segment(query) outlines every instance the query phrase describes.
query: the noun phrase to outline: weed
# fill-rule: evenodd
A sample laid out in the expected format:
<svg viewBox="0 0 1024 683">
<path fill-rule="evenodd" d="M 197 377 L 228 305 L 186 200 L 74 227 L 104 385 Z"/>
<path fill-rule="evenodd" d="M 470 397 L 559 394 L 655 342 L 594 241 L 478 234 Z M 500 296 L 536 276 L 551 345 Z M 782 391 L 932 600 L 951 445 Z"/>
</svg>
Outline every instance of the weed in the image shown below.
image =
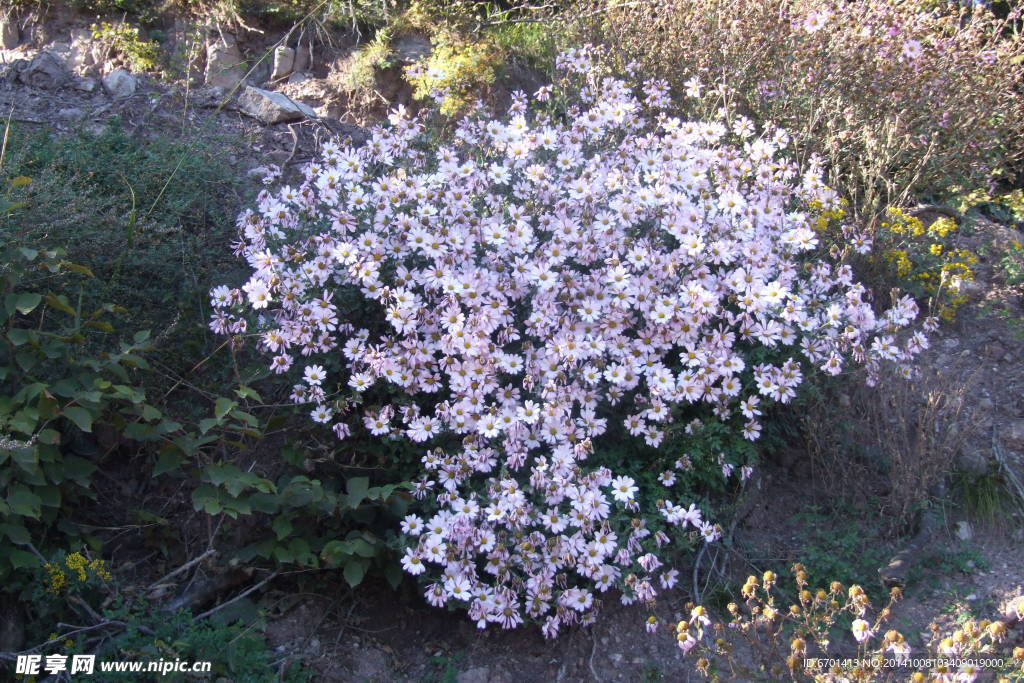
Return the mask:
<svg viewBox="0 0 1024 683">
<path fill-rule="evenodd" d="M 886 544 L 879 542 L 868 508 L 857 508 L 849 507 L 829 512 L 819 506 L 810 506 L 793 516 L 808 531 L 801 546 L 792 554 L 806 566 L 810 577 L 831 577 L 846 584 L 877 585 L 877 569 L 885 564 L 889 556 Z"/>
</svg>

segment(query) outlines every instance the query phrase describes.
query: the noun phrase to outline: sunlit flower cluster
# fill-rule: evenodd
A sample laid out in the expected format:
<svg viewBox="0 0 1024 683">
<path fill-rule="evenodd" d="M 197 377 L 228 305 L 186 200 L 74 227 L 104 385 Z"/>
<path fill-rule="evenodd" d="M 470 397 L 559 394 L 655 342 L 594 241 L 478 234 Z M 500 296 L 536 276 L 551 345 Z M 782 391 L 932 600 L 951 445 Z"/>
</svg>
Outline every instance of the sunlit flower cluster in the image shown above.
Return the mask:
<svg viewBox="0 0 1024 683">
<path fill-rule="evenodd" d="M 660 447 L 670 425 L 695 420 L 696 409 L 737 424 L 750 441 L 759 438 L 764 408 L 793 398 L 807 372 L 839 373 L 852 362 L 874 373 L 886 362 L 905 367 L 923 342 L 907 344 L 899 333 L 919 312 L 909 296 L 878 314 L 834 245 L 825 245 L 813 225 L 820 211 L 835 211 L 840 204 L 815 161 L 802 170 L 783 156 L 789 137 L 777 128 L 757 132 L 751 122 L 724 112 L 721 121 L 688 121 L 667 114 L 668 86 L 655 80 L 638 89 L 597 71 L 586 48 L 561 55 L 562 82 L 533 100 L 519 95 L 504 117 L 466 116 L 443 137 L 399 108 L 360 149 L 328 143 L 299 184 L 262 191 L 256 210 L 241 215 L 239 253 L 250 262 L 253 276 L 238 290 L 222 286 L 212 291 L 212 329 L 221 334 L 256 334 L 274 372 L 298 378 L 291 397 L 342 439 L 361 426 L 374 436 L 405 439 L 422 447 L 422 474 L 413 487 L 424 511 L 403 520 L 404 568 L 427 581 L 425 598 L 434 605 L 463 605 L 479 627 L 538 622 L 547 636 L 594 618 L 602 594 L 615 587 L 623 602 L 650 600 L 677 581 L 678 572 L 665 564 L 663 549 L 674 540 L 714 541 L 721 533 L 696 504 L 675 494 L 693 466 L 687 454 L 671 454 L 675 469 L 649 473 L 658 491 L 644 490 L 645 463 L 595 464 L 611 421 L 650 447 Z M 719 455 L 723 477 L 746 478 L 751 467 Z M 347 301 L 355 297 L 376 312 L 372 319 L 351 319 Z"/>
</svg>

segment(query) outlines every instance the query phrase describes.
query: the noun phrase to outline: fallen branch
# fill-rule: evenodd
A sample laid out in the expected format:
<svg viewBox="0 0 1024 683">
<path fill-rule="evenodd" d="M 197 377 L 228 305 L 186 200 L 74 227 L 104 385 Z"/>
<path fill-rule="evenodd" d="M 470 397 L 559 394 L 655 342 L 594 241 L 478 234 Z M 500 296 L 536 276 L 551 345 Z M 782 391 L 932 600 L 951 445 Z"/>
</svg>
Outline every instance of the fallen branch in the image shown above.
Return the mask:
<svg viewBox="0 0 1024 683">
<path fill-rule="evenodd" d="M 263 580 L 231 599 L 195 617 L 194 620 L 198 621 L 208 617 L 226 607 L 240 600 L 265 585 L 278 576 L 279 572 L 275 570 Z"/>
<path fill-rule="evenodd" d="M 151 592 L 172 578 L 194 566 L 216 552 L 214 549 L 208 549 L 195 558 L 192 559 L 167 574 L 151 584 L 146 589 L 147 592 Z"/>
</svg>

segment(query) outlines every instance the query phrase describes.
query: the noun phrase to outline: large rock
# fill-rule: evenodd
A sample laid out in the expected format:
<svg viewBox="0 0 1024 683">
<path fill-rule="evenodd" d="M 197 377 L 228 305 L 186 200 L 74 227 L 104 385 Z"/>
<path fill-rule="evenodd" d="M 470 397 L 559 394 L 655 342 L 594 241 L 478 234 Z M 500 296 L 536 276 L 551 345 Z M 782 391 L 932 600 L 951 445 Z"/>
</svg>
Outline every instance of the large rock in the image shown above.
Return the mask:
<svg viewBox="0 0 1024 683">
<path fill-rule="evenodd" d="M 391 43 L 391 48 L 395 59 L 399 62 L 405 64 L 409 64 L 417 62 L 429 56 L 433 49 L 432 44 L 427 36 L 416 34 L 408 34 L 394 39 Z"/>
<path fill-rule="evenodd" d="M 291 99 L 282 93 L 274 92 L 248 86 L 238 98 L 238 110 L 268 125 L 284 122 L 296 121 L 309 117 L 317 117 L 316 111 L 309 106 Z"/>
<path fill-rule="evenodd" d="M 138 84 L 137 78 L 125 69 L 118 69 L 103 77 L 102 82 L 104 89 L 113 97 L 118 99 L 130 97 L 135 93 Z"/>
<path fill-rule="evenodd" d="M 274 49 L 273 68 L 271 75 L 271 80 L 276 81 L 283 79 L 291 74 L 294 68 L 295 60 L 295 49 L 282 45 Z"/>
<path fill-rule="evenodd" d="M 45 89 L 56 89 L 62 87 L 70 81 L 71 75 L 63 61 L 49 52 L 41 52 L 29 62 L 20 64 L 18 79 L 23 83 L 30 86 Z"/>
<path fill-rule="evenodd" d="M 246 71 L 243 57 L 234 36 L 230 34 L 226 34 L 207 45 L 206 84 L 230 90 L 236 86 L 244 79 Z"/>
</svg>

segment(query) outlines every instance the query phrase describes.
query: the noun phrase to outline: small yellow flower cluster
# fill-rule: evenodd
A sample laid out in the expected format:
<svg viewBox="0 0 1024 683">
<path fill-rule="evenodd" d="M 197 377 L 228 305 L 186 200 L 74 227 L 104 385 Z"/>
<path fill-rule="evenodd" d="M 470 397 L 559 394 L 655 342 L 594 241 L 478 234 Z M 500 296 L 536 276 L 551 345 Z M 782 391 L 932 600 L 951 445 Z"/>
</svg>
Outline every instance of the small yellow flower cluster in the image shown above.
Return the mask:
<svg viewBox="0 0 1024 683">
<path fill-rule="evenodd" d="M 47 563 L 43 566 L 47 574 L 45 581 L 45 591 L 55 595 L 60 593 L 67 583 L 67 577 L 59 565 L 52 563 Z"/>
<path fill-rule="evenodd" d="M 88 575 L 86 569 L 88 562 L 84 556 L 80 553 L 76 552 L 68 555 L 65 561 L 66 566 L 73 571 L 77 572 L 80 583 L 87 581 Z"/>
<path fill-rule="evenodd" d="M 829 209 L 821 211 L 825 208 L 821 201 L 816 200 L 809 202 L 809 207 L 814 210 L 822 212 L 818 216 L 814 218 L 812 225 L 818 232 L 824 232 L 828 227 L 830 222 L 842 220 L 847 214 L 846 208 L 849 202 L 845 199 L 840 199 L 839 205 Z"/>
<path fill-rule="evenodd" d="M 956 311 L 968 300 L 962 288 L 963 283 L 974 280 L 973 266 L 978 263 L 978 257 L 970 250 L 955 248 L 946 241 L 958 228 L 956 221 L 948 217 L 941 217 L 926 226 L 920 218 L 910 215 L 898 208 L 888 208 L 888 220 L 882 222 L 880 236 L 882 244 L 893 245 L 882 252 L 882 258 L 895 269 L 897 277 L 919 287 L 920 294 L 931 299 L 932 310 L 943 320 L 950 321 L 955 317 Z"/>
<path fill-rule="evenodd" d="M 75 552 L 68 555 L 63 562 L 66 568 L 78 576 L 79 583 L 88 581 L 90 573 L 104 581 L 110 581 L 112 576 L 103 560 L 97 559 L 89 560 L 79 552 Z M 47 576 L 45 580 L 45 591 L 55 595 L 60 594 L 68 584 L 68 576 L 63 567 L 56 563 L 47 563 L 44 566 Z"/>
</svg>

